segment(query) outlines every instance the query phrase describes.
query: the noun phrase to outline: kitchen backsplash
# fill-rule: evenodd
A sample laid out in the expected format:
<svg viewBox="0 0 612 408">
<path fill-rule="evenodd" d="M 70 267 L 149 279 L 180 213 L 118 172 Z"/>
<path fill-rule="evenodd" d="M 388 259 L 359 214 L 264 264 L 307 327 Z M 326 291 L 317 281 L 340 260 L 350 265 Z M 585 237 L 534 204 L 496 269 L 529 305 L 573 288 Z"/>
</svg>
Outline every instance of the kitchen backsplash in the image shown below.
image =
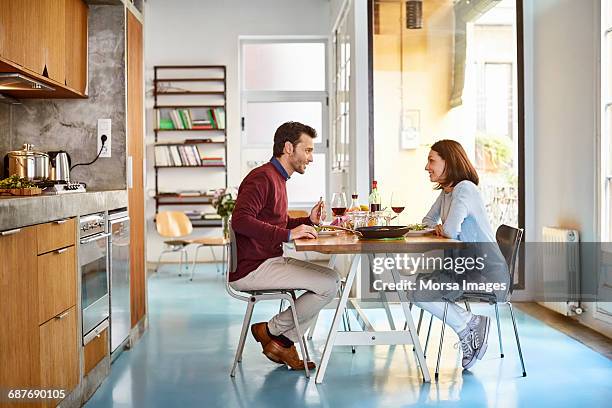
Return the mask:
<svg viewBox="0 0 612 408">
<path fill-rule="evenodd" d="M 23 143 L 35 144 L 35 150 L 41 151 L 64 150 L 69 153 L 73 164 L 92 161 L 97 155 L 97 118 L 110 118 L 112 122 L 111 158 L 100 158 L 94 165 L 77 167 L 71 173 L 71 180 L 86 182 L 88 190 L 109 190 L 126 188 L 126 134 L 125 85 L 125 21 L 124 8 L 120 6 L 99 6 L 89 5 L 89 20 L 88 60 L 89 78 L 88 99 L 59 99 L 35 100 L 21 99 L 22 105 L 0 105 L 0 154 L 3 158 L 7 151 L 20 149 Z"/>
</svg>

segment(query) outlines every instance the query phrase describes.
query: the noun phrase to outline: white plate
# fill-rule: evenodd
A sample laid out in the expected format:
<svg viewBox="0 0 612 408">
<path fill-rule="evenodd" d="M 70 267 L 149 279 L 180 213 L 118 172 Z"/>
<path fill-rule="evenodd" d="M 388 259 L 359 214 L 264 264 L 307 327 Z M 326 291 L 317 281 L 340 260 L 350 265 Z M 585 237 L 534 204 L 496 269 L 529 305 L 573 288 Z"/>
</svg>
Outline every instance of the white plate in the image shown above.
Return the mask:
<svg viewBox="0 0 612 408">
<path fill-rule="evenodd" d="M 337 230 L 324 230 L 318 232 L 318 236 L 332 236 L 340 234 L 343 231 Z"/>
<path fill-rule="evenodd" d="M 426 229 L 417 231 L 415 230 L 411 230 L 404 235 L 405 236 L 420 236 L 425 235 L 431 233 L 435 231 L 436 230 L 432 228 L 428 228 Z"/>
</svg>

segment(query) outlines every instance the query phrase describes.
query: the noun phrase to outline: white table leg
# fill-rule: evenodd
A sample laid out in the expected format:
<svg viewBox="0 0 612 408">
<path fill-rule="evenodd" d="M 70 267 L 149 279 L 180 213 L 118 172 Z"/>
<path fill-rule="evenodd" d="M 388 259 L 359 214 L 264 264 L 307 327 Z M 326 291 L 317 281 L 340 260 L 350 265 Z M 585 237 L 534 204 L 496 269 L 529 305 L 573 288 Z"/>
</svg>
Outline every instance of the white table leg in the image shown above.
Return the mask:
<svg viewBox="0 0 612 408">
<path fill-rule="evenodd" d="M 415 354 L 422 373 L 424 382 L 431 383 L 431 378 L 421 346 L 412 317 L 407 297 L 405 291 L 397 291 L 404 312 L 407 325 L 407 330 L 410 335 L 414 349 Z M 392 271 L 393 278 L 396 283 L 400 282 L 399 272 L 394 268 Z"/>
<path fill-rule="evenodd" d="M 360 257 L 355 256 L 352 261 L 351 265 L 344 289 L 338 303 L 334 317 L 327 338 L 320 364 L 315 377 L 315 383 L 320 384 L 323 380 L 325 373 L 331 354 L 334 344 L 342 314 L 343 314 L 346 306 L 349 294 L 358 271 L 358 268 Z"/>
</svg>

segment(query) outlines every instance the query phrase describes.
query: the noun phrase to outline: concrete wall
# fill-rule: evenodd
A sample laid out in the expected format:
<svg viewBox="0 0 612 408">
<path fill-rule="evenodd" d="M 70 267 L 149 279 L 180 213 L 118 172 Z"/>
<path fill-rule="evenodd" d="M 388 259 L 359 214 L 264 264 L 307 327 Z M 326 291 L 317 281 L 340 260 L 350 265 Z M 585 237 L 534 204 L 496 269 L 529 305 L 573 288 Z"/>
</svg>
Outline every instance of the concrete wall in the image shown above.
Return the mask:
<svg viewBox="0 0 612 408">
<path fill-rule="evenodd" d="M 70 154 L 73 163 L 89 162 L 97 156 L 97 118 L 112 118 L 112 158 L 101 158 L 91 166 L 82 166 L 75 168 L 71 175 L 72 180 L 86 182 L 88 190 L 101 190 L 122 189 L 126 188 L 125 155 L 126 143 L 125 92 L 125 19 L 123 6 L 90 6 L 88 23 L 89 87 L 89 99 L 62 99 L 33 100 L 23 99 L 21 105 L 0 105 L 0 155 L 4 156 L 7 151 L 20 149 L 23 143 L 35 144 L 35 149 L 40 151 L 65 150 Z"/>
<path fill-rule="evenodd" d="M 241 180 L 239 57 L 239 36 L 262 36 L 329 35 L 330 3 L 326 0 L 259 0 L 255 2 L 246 0 L 211 1 L 185 0 L 176 1 L 150 0 L 145 3 L 145 14 L 147 18 L 145 33 L 147 141 L 147 194 L 150 198 L 154 193 L 153 150 L 151 146 L 154 137 L 153 130 L 154 119 L 152 89 L 153 66 L 167 64 L 219 64 L 227 66 L 227 104 L 228 164 L 229 186 L 238 186 Z M 161 238 L 157 235 L 153 221 L 154 213 L 154 199 L 147 198 L 148 246 L 147 259 L 155 262 L 163 246 Z M 220 235 L 220 229 L 196 229 L 193 236 Z M 177 169 L 173 177 L 182 181 L 190 170 Z M 209 251 L 200 251 L 202 261 L 211 259 Z M 207 183 L 204 174 L 200 185 Z M 183 211 L 189 207 L 174 207 Z M 173 207 L 164 207 L 167 211 Z"/>
</svg>

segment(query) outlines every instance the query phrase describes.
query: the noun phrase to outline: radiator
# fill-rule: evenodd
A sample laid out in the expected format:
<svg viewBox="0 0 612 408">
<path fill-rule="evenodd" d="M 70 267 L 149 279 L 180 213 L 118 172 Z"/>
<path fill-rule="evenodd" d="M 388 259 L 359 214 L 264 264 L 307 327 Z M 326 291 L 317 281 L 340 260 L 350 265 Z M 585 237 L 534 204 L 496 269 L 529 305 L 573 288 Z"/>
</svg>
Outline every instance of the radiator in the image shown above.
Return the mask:
<svg viewBox="0 0 612 408">
<path fill-rule="evenodd" d="M 543 227 L 542 232 L 543 237 L 542 272 L 542 283 L 544 287 L 544 299 L 551 298 L 556 300 L 565 298 L 570 299 L 570 295 L 578 294 L 580 289 L 580 273 L 579 234 L 577 230 L 554 227 Z M 583 313 L 578 301 L 543 301 L 538 303 L 563 315 L 569 316 Z"/>
</svg>

